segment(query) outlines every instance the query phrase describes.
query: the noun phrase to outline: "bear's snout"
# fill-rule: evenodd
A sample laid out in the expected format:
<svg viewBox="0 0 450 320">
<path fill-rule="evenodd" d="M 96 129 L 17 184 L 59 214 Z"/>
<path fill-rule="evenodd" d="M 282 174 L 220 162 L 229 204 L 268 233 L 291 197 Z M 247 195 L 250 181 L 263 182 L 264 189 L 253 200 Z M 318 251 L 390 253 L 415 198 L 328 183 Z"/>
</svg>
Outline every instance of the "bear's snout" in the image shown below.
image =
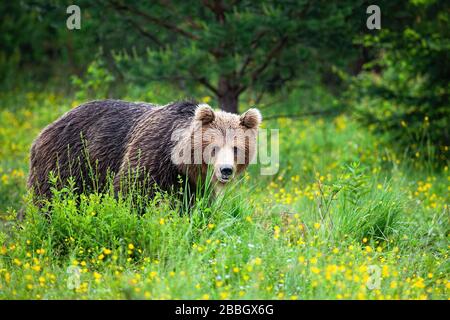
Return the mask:
<svg viewBox="0 0 450 320">
<path fill-rule="evenodd" d="M 220 167 L 221 178 L 224 180 L 229 180 L 233 173 L 233 167 L 230 165 L 224 165 Z"/>
</svg>

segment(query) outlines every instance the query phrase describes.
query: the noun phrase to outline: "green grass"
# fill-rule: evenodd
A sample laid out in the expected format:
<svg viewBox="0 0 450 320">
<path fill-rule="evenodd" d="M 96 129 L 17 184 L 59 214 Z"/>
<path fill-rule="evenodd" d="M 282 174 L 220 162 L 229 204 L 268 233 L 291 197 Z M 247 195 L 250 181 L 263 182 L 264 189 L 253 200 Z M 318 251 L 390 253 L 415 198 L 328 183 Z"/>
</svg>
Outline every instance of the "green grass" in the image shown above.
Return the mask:
<svg viewBox="0 0 450 320">
<path fill-rule="evenodd" d="M 106 298 L 161 299 L 449 299 L 449 175 L 447 167 L 435 172 L 419 161 L 404 159 L 345 114 L 334 118 L 282 119 L 265 122 L 265 128 L 280 128 L 280 170 L 275 176 L 260 176 L 258 166 L 252 166 L 239 182 L 211 204 L 203 197 L 183 215 L 175 199 L 164 193 L 137 203 L 129 198 L 115 198 L 109 194 L 88 194 L 77 197 L 70 187 L 54 191 L 53 200 L 41 209 L 35 207 L 25 189 L 29 148 L 33 139 L 43 127 L 77 104 L 69 98 L 49 93 L 14 92 L 0 95 L 0 218 L 0 299 L 101 299 Z M 26 209 L 26 219 L 20 223 L 13 220 L 18 208 Z M 129 99 L 143 100 L 140 96 L 130 95 Z M 50 218 L 42 213 L 51 210 Z"/>
</svg>

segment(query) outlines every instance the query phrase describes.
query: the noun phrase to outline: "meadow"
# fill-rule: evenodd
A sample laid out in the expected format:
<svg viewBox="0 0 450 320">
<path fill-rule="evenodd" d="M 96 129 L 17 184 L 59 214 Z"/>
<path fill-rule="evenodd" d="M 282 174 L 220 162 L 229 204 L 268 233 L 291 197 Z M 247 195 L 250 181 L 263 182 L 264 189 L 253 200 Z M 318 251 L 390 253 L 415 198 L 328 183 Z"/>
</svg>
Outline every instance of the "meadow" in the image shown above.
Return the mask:
<svg viewBox="0 0 450 320">
<path fill-rule="evenodd" d="M 25 188 L 30 145 L 41 129 L 71 108 L 81 103 L 84 97 L 68 96 L 46 89 L 35 91 L 17 89 L 0 95 L 0 299 L 450 299 L 449 258 L 449 210 L 450 176 L 447 165 L 439 171 L 423 160 L 420 152 L 412 159 L 391 147 L 369 129 L 362 127 L 349 112 L 330 117 L 276 118 L 264 121 L 263 128 L 280 128 L 280 160 L 278 172 L 272 176 L 261 176 L 257 165 L 250 167 L 241 180 L 211 205 L 201 199 L 183 215 L 172 205 L 174 200 L 162 193 L 151 199 L 141 199 L 146 212 L 140 216 L 135 203 L 106 194 L 87 194 L 77 198 L 70 186 L 53 192 L 51 221 L 33 204 Z M 163 91 L 154 90 L 151 94 L 131 92 L 122 99 L 168 102 Z M 292 99 L 278 104 L 277 110 L 286 110 L 297 102 Z M 22 207 L 25 211 L 25 221 L 17 222 L 14 217 Z M 259 106 L 264 116 L 270 114 L 270 107 Z M 251 105 L 253 101 L 242 101 L 242 110 Z M 209 103 L 211 97 L 205 96 L 202 100 Z M 321 97 L 319 103 L 329 103 Z"/>
</svg>

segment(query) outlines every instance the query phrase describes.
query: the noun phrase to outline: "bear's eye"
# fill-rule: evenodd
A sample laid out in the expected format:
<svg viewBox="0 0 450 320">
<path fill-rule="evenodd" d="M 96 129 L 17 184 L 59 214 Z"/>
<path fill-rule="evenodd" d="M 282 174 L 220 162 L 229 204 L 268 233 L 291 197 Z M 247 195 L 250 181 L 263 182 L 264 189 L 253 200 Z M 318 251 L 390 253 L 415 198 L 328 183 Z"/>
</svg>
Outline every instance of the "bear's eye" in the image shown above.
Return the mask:
<svg viewBox="0 0 450 320">
<path fill-rule="evenodd" d="M 217 153 L 218 153 L 219 149 L 220 148 L 216 146 L 214 147 L 213 148 L 211 154 L 213 158 Z"/>
</svg>

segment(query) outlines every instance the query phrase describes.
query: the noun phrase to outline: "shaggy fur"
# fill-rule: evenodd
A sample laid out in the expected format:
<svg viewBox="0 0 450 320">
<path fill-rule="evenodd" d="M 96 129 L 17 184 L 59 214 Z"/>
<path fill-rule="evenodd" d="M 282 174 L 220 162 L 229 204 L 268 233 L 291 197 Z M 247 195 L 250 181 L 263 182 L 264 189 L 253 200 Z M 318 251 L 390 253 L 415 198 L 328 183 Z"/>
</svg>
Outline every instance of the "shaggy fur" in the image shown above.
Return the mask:
<svg viewBox="0 0 450 320">
<path fill-rule="evenodd" d="M 30 165 L 30 172 L 28 180 L 28 187 L 33 189 L 37 195 L 50 198 L 51 194 L 48 178 L 51 170 L 60 177 L 59 185 L 63 185 L 70 176 L 74 178 L 78 192 L 88 189 L 104 187 L 108 172 L 118 173 L 122 165 L 122 160 L 127 151 L 136 147 L 143 147 L 146 143 L 144 150 L 152 150 L 151 154 L 143 154 L 143 161 L 151 161 L 158 157 L 153 170 L 155 177 L 161 177 L 161 183 L 167 185 L 174 182 L 178 173 L 175 167 L 170 163 L 170 134 L 177 125 L 185 126 L 194 115 L 196 104 L 192 103 L 177 103 L 161 108 L 145 103 L 133 103 L 122 101 L 106 100 L 86 103 L 68 112 L 59 119 L 45 128 L 36 139 L 31 148 Z M 138 132 L 142 129 L 146 136 L 142 141 L 137 141 L 136 136 L 143 136 Z M 93 185 L 92 172 L 98 177 L 98 186 Z M 148 127 L 144 129 L 144 122 Z M 153 121 L 150 120 L 153 115 Z"/>
<path fill-rule="evenodd" d="M 48 177 L 51 171 L 58 177 L 57 188 L 65 185 L 69 177 L 73 177 L 77 192 L 96 190 L 103 191 L 109 174 L 114 176 L 114 190 L 128 190 L 131 176 L 136 178 L 133 182 L 143 183 L 140 187 L 151 188 L 156 183 L 162 190 L 169 190 L 180 182 L 180 177 L 187 175 L 190 188 L 194 190 L 199 174 L 203 179 L 206 174 L 207 164 L 174 164 L 171 158 L 172 151 L 178 151 L 188 146 L 189 152 L 199 147 L 203 152 L 206 146 L 223 135 L 225 130 L 230 128 L 235 129 L 239 128 L 254 132 L 248 137 L 237 139 L 236 145 L 247 155 L 254 151 L 254 146 L 249 146 L 249 140 L 256 140 L 256 130 L 261 120 L 259 111 L 251 109 L 241 116 L 227 113 L 221 111 L 215 112 L 208 106 L 198 104 L 194 102 L 177 102 L 161 107 L 145 103 L 135 103 L 113 100 L 88 102 L 70 111 L 44 129 L 36 139 L 31 147 L 30 172 L 27 186 L 33 190 L 38 197 L 51 198 L 51 184 Z M 205 140 L 196 145 L 190 139 L 197 130 L 206 130 Z M 183 132 L 182 140 L 174 141 L 171 136 L 175 130 Z M 250 156 L 245 163 L 236 165 L 237 173 L 243 171 L 248 164 Z"/>
</svg>

